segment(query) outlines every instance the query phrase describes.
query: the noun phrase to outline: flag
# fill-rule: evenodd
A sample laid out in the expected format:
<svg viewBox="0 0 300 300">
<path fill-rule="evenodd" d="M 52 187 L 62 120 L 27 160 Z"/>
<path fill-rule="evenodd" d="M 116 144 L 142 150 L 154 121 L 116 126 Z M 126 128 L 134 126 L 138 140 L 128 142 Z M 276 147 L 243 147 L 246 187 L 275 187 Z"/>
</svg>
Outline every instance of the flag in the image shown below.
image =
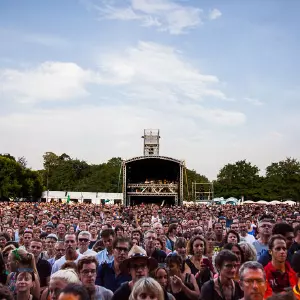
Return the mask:
<svg viewBox="0 0 300 300">
<path fill-rule="evenodd" d="M 70 201 L 70 195 L 68 195 L 67 198 L 67 203 L 71 202 Z"/>
</svg>

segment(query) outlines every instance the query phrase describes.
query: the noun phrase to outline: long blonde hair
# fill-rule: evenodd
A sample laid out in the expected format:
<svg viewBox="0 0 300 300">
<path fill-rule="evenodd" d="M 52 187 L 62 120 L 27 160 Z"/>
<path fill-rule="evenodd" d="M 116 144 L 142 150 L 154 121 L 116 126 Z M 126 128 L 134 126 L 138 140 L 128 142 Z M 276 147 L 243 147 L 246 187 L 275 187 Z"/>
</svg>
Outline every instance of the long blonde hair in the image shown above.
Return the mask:
<svg viewBox="0 0 300 300">
<path fill-rule="evenodd" d="M 137 300 L 138 295 L 142 293 L 154 294 L 157 298 L 159 300 L 164 300 L 164 293 L 162 288 L 160 284 L 154 279 L 150 277 L 144 277 L 137 281 L 134 285 L 132 291 L 130 295 L 129 300 Z"/>
</svg>

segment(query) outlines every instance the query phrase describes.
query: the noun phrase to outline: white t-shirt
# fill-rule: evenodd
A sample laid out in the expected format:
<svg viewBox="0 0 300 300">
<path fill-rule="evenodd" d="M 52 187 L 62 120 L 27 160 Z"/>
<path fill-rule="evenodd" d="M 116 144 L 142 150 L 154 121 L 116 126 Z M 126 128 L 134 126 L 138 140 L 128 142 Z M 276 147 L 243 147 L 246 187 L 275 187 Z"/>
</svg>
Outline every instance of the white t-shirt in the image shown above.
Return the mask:
<svg viewBox="0 0 300 300">
<path fill-rule="evenodd" d="M 83 253 L 81 253 L 80 254 L 79 249 L 77 249 L 77 253 L 82 255 L 85 256 L 94 256 L 98 253 L 94 251 L 90 249 L 89 249 Z"/>
<path fill-rule="evenodd" d="M 245 237 L 241 236 L 240 235 L 240 240 L 243 241 L 248 242 L 246 243 L 252 244 L 256 241 L 255 237 L 253 235 L 247 234 Z"/>
<path fill-rule="evenodd" d="M 53 274 L 59 270 L 60 270 L 61 266 L 66 262 L 66 257 L 64 256 L 59 259 L 55 261 L 54 266 L 53 264 L 51 274 Z M 76 260 L 75 259 L 74 263 L 77 263 L 80 258 L 84 257 L 84 255 L 80 254 L 78 254 L 78 256 Z"/>
</svg>

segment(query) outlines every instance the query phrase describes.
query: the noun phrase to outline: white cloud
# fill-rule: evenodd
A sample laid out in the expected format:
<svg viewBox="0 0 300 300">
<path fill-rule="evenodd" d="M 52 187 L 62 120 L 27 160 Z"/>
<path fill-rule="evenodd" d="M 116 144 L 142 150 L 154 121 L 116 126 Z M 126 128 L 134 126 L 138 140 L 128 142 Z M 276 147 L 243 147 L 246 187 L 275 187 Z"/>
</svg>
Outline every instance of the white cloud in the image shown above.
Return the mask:
<svg viewBox="0 0 300 300">
<path fill-rule="evenodd" d="M 255 106 L 262 106 L 264 103 L 261 101 L 257 99 L 253 98 L 245 97 L 247 98 L 244 98 L 247 102 Z"/>
<path fill-rule="evenodd" d="M 35 68 L 23 70 L 8 69 L 0 70 L 0 78 L 2 85 L 2 91 L 4 95 L 8 95 L 21 102 L 33 102 L 55 100 L 67 100 L 73 98 L 88 96 L 88 92 L 85 85 L 93 80 L 93 72 L 83 69 L 74 63 L 54 62 L 45 62 Z"/>
<path fill-rule="evenodd" d="M 157 27 L 161 31 L 167 31 L 171 34 L 181 34 L 202 24 L 201 17 L 202 10 L 196 7 L 181 5 L 170 0 L 131 0 L 129 6 L 116 6 L 112 4 L 108 4 L 105 0 L 100 6 L 94 5 L 94 7 L 99 11 L 102 18 L 127 21 L 130 20 L 137 20 L 141 22 L 142 26 L 152 27 L 151 26 Z"/>
<path fill-rule="evenodd" d="M 220 100 L 223 107 L 229 98 L 221 91 L 219 79 L 215 75 L 202 74 L 199 69 L 188 62 L 176 49 L 151 42 L 139 42 L 137 46 L 128 48 L 125 52 L 115 53 L 101 53 L 97 70 L 84 69 L 74 63 L 52 62 L 46 62 L 34 68 L 22 70 L 8 69 L 0 70 L 0 77 L 4 99 L 14 100 L 18 102 L 33 103 L 45 101 L 65 101 L 87 96 L 100 98 L 96 94 L 95 90 L 106 86 L 106 95 L 101 91 L 101 100 L 107 102 L 116 101 L 132 106 L 138 105 L 144 108 L 171 114 L 178 116 L 184 115 L 185 118 L 193 118 L 212 123 L 233 126 L 244 123 L 246 118 L 242 113 L 219 107 L 215 108 L 210 108 L 210 99 Z M 89 85 L 95 86 L 92 94 Z M 116 100 L 115 92 L 119 95 Z"/>
<path fill-rule="evenodd" d="M 222 16 L 221 10 L 220 12 L 218 9 L 214 9 L 212 10 L 211 10 L 209 14 L 209 18 L 210 20 L 214 20 Z"/>
</svg>

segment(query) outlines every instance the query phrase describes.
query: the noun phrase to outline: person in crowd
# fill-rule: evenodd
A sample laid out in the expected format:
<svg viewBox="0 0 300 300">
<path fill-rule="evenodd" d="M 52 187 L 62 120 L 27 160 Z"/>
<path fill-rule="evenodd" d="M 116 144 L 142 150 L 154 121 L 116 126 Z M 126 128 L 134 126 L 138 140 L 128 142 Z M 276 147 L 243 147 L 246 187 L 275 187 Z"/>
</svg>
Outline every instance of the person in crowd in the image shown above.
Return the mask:
<svg viewBox="0 0 300 300">
<path fill-rule="evenodd" d="M 241 300 L 265 300 L 264 296 L 267 288 L 266 275 L 263 266 L 259 263 L 255 261 L 248 261 L 241 266 L 239 271 L 240 285 L 244 293 L 244 298 Z"/>
<path fill-rule="evenodd" d="M 175 300 L 174 296 L 170 293 L 168 293 L 168 291 L 170 283 L 170 279 L 168 274 L 168 270 L 164 267 L 159 267 L 155 270 L 154 275 L 154 277 L 161 286 L 163 289 L 164 295 L 164 299 L 173 300 Z"/>
<path fill-rule="evenodd" d="M 67 261 L 74 261 L 76 264 L 80 258 L 84 256 L 76 251 L 77 244 L 76 242 L 76 238 L 75 234 L 68 234 L 65 236 L 65 240 L 64 242 L 66 249 L 66 254 L 59 259 L 55 261 L 55 262 L 52 267 L 52 271 L 51 274 L 52 274 L 58 271 L 63 264 Z"/>
<path fill-rule="evenodd" d="M 222 248 L 224 244 L 223 226 L 221 223 L 217 222 L 213 224 L 213 230 L 215 234 L 216 237 L 215 246 Z"/>
<path fill-rule="evenodd" d="M 197 279 L 198 284 L 200 288 L 204 283 L 212 278 L 214 271 L 214 269 L 211 263 L 207 257 L 205 257 L 206 251 L 206 240 L 201 236 L 195 236 L 189 241 L 188 248 L 188 254 L 191 257 L 185 260 L 186 264 L 190 268 L 191 272 Z"/>
<path fill-rule="evenodd" d="M 287 259 L 290 263 L 292 258 L 292 253 L 290 249 L 294 241 L 294 230 L 292 226 L 286 223 L 276 223 L 273 228 L 272 231 L 272 235 L 277 235 L 279 234 L 285 237 L 286 241 L 286 244 L 288 251 Z M 271 260 L 271 256 L 269 252 L 264 252 L 260 257 L 258 261 L 260 263 L 264 266 L 266 266 Z"/>
<path fill-rule="evenodd" d="M 39 275 L 40 283 L 41 290 L 42 290 L 48 286 L 50 278 L 51 272 L 51 264 L 46 260 L 41 258 L 40 256 L 42 252 L 42 244 L 41 240 L 37 238 L 33 238 L 31 241 L 30 246 L 30 253 L 32 253 L 34 257 L 37 270 Z"/>
<path fill-rule="evenodd" d="M 149 277 L 144 277 L 137 281 L 133 288 L 132 292 L 129 298 L 129 300 L 149 300 L 147 299 L 156 300 L 164 300 L 164 293 L 162 288 L 157 281 Z"/>
<path fill-rule="evenodd" d="M 116 290 L 112 299 L 115 300 L 128 300 L 134 285 L 138 280 L 144 277 L 148 277 L 150 272 L 156 269 L 158 265 L 157 261 L 153 258 L 148 256 L 145 250 L 137 246 L 133 246 L 128 255 L 128 258 L 123 261 L 120 265 L 121 272 L 129 272 L 132 278 L 131 281 L 123 283 L 120 287 Z"/>
<path fill-rule="evenodd" d="M 59 296 L 58 300 L 91 300 L 91 299 L 86 288 L 80 284 L 68 284 L 61 292 Z"/>
<path fill-rule="evenodd" d="M 65 255 L 66 250 L 65 243 L 61 241 L 57 241 L 54 246 L 54 257 L 53 257 L 47 260 L 50 264 L 52 268 L 54 264 L 54 263 L 63 256 Z"/>
<path fill-rule="evenodd" d="M 124 231 L 125 231 L 123 226 L 121 225 L 117 225 L 114 230 L 115 232 L 115 236 L 119 237 L 124 235 Z"/>
<path fill-rule="evenodd" d="M 55 251 L 54 247 L 56 242 L 58 241 L 58 237 L 55 234 L 51 233 L 49 234 L 48 234 L 45 241 L 46 251 L 43 251 L 42 254 L 42 258 L 48 260 L 54 257 L 55 255 Z"/>
<path fill-rule="evenodd" d="M 291 288 L 293 288 L 293 292 L 295 299 L 300 300 L 300 250 L 293 255 L 293 256 L 291 264 L 292 267 L 297 276 L 297 283 Z"/>
<path fill-rule="evenodd" d="M 291 254 L 292 255 L 298 251 L 300 250 L 300 225 L 296 225 L 298 226 L 295 226 L 294 231 L 294 241 L 289 250 L 289 251 Z"/>
<path fill-rule="evenodd" d="M 31 294 L 31 290 L 34 286 L 35 282 L 35 275 L 33 271 L 30 272 L 26 270 L 22 272 L 17 273 L 16 278 L 16 300 L 38 300 L 40 299 L 35 297 Z"/>
<path fill-rule="evenodd" d="M 239 227 L 240 239 L 238 240 L 244 241 L 248 243 L 253 244 L 255 241 L 255 237 L 252 235 L 248 233 L 248 227 L 246 223 L 246 220 L 242 219 L 240 219 L 239 222 Z"/>
<path fill-rule="evenodd" d="M 206 255 L 210 261 L 212 264 L 214 260 L 215 251 L 216 234 L 212 231 L 208 231 L 205 236 L 207 249 L 206 250 Z"/>
<path fill-rule="evenodd" d="M 67 232 L 67 228 L 65 224 L 61 223 L 60 223 L 58 224 L 57 224 L 56 228 L 58 240 L 61 241 L 65 241 L 65 236 Z"/>
<path fill-rule="evenodd" d="M 244 261 L 256 261 L 257 259 L 257 255 L 256 250 L 253 245 L 246 242 L 240 242 L 239 244 L 244 254 Z"/>
<path fill-rule="evenodd" d="M 8 263 L 9 267 L 8 268 L 10 272 L 7 279 L 7 284 L 11 292 L 15 293 L 16 289 L 16 284 L 17 274 L 21 271 L 26 271 L 33 272 L 35 275 L 35 283 L 32 289 L 32 293 L 34 297 L 39 298 L 40 294 L 40 282 L 38 272 L 36 266 L 35 259 L 33 255 L 25 250 L 18 248 L 20 249 L 15 249 L 11 251 L 8 257 Z"/>
<path fill-rule="evenodd" d="M 244 258 L 244 254 L 243 251 L 239 245 L 237 244 L 227 243 L 229 244 L 224 245 L 223 249 L 226 249 L 232 251 L 238 258 L 238 265 L 236 271 L 236 277 L 235 275 L 234 280 L 238 280 L 239 278 L 239 267 L 245 262 Z"/>
<path fill-rule="evenodd" d="M 143 242 L 143 236 L 142 232 L 138 229 L 134 229 L 133 231 L 132 229 L 131 235 L 131 239 L 136 239 L 137 241 L 137 245 L 140 246 Z"/>
<path fill-rule="evenodd" d="M 101 240 L 102 240 L 105 247 L 105 249 L 97 253 L 96 258 L 100 266 L 103 263 L 111 263 L 113 260 L 113 256 L 112 252 L 113 252 L 112 244 L 115 237 L 115 233 L 113 229 L 109 228 L 105 229 L 101 232 Z"/>
<path fill-rule="evenodd" d="M 69 284 L 81 284 L 81 283 L 77 274 L 74 270 L 70 269 L 63 269 L 65 270 L 60 270 L 55 273 L 51 275 L 50 279 L 49 288 L 45 290 L 44 291 L 41 297 L 41 300 L 58 300 L 61 293 L 64 288 Z"/>
<path fill-rule="evenodd" d="M 182 259 L 177 253 L 172 253 L 167 256 L 166 261 L 167 269 L 169 270 L 171 291 L 175 298 L 179 300 L 193 299 L 197 300 L 200 295 L 200 291 L 194 275 L 186 272 L 182 269 L 183 263 Z"/>
<path fill-rule="evenodd" d="M 187 242 L 185 238 L 183 237 L 179 237 L 176 241 L 174 247 L 175 251 L 174 252 L 178 254 L 182 259 L 184 263 L 187 258 L 188 258 L 187 253 Z"/>
<path fill-rule="evenodd" d="M 259 239 L 252 243 L 255 248 L 257 253 L 257 259 L 259 262 L 260 257 L 266 252 L 268 252 L 268 242 L 272 234 L 272 229 L 274 225 L 274 221 L 269 216 L 265 216 L 263 215 L 260 219 L 258 226 Z"/>
<path fill-rule="evenodd" d="M 4 249 L 5 246 L 8 241 L 10 241 L 10 237 L 9 237 L 8 233 L 4 232 L 0 232 L 0 248 L 3 249 Z"/>
<path fill-rule="evenodd" d="M 232 230 L 229 230 L 225 236 L 224 239 L 224 244 L 233 243 L 231 244 L 236 244 L 240 242 L 240 237 L 238 233 Z"/>
<path fill-rule="evenodd" d="M 231 230 L 234 230 L 235 232 L 239 232 L 239 220 L 237 219 L 235 220 L 232 221 L 234 222 L 230 225 L 229 229 Z"/>
<path fill-rule="evenodd" d="M 24 233 L 22 237 L 22 246 L 23 246 L 22 248 L 28 251 L 30 246 L 30 243 L 33 237 L 33 231 L 29 229 L 26 229 L 24 232 Z"/>
<path fill-rule="evenodd" d="M 177 239 L 177 224 L 173 223 L 175 224 L 170 224 L 169 229 L 168 227 L 167 237 L 167 239 L 168 237 L 166 246 L 169 250 L 174 251 L 175 247 L 175 243 Z"/>
<path fill-rule="evenodd" d="M 95 223 L 91 223 L 93 224 L 90 224 L 88 228 L 91 235 L 90 239 L 90 243 L 88 248 L 91 249 L 92 249 L 95 244 L 97 241 L 98 240 L 97 227 Z"/>
<path fill-rule="evenodd" d="M 0 284 L 6 284 L 7 278 L 7 273 L 6 264 L 3 257 L 2 253 L 0 251 Z"/>
<path fill-rule="evenodd" d="M 91 236 L 90 232 L 86 231 L 80 231 L 78 235 L 77 234 L 78 246 L 77 253 L 86 256 L 95 256 L 97 253 L 89 248 Z"/>
<path fill-rule="evenodd" d="M 125 272 L 120 269 L 120 265 L 124 260 L 128 258 L 128 253 L 131 247 L 131 242 L 129 238 L 123 237 L 116 237 L 113 242 L 113 252 L 114 260 L 110 263 L 104 263 L 100 265 L 97 272 L 96 283 L 97 285 L 102 286 L 114 292 L 120 287 L 122 283 L 127 282 L 131 280 L 131 276 L 127 272 Z"/>
<path fill-rule="evenodd" d="M 54 233 L 54 226 L 52 222 L 50 220 L 45 226 L 45 232 L 49 235 Z"/>
<path fill-rule="evenodd" d="M 286 288 L 295 286 L 297 283 L 297 278 L 296 274 L 291 267 L 287 260 L 287 251 L 286 240 L 284 236 L 280 235 L 274 235 L 270 238 L 268 247 L 271 255 L 271 260 L 265 267 L 266 276 L 267 284 L 267 289 L 265 295 L 265 299 L 273 294 L 271 293 L 278 293 L 283 292 Z"/>
<path fill-rule="evenodd" d="M 234 279 L 238 265 L 238 258 L 234 253 L 229 250 L 221 250 L 217 255 L 215 259 L 215 263 L 219 276 L 213 280 L 208 281 L 202 286 L 201 291 L 201 299 L 228 300 L 238 300 L 243 298 L 243 293 L 238 282 L 234 281 Z"/>
<path fill-rule="evenodd" d="M 167 239 L 168 239 L 166 235 L 162 234 L 164 235 L 160 235 L 157 239 L 157 241 L 159 241 L 161 245 L 161 249 L 159 250 L 161 250 L 167 254 L 170 254 L 168 253 L 173 252 L 168 248 L 167 247 Z"/>
<path fill-rule="evenodd" d="M 14 300 L 13 294 L 10 291 L 8 287 L 0 283 L 0 299 L 3 300 Z"/>
<path fill-rule="evenodd" d="M 256 234 L 256 225 L 252 223 L 252 222 L 251 218 L 247 218 L 249 219 L 246 219 L 247 231 L 248 229 L 248 234 L 255 236 Z"/>
<path fill-rule="evenodd" d="M 98 263 L 95 257 L 93 256 L 85 256 L 78 261 L 78 265 L 77 266 L 80 280 L 87 290 L 91 299 L 96 300 L 109 300 L 112 298 L 113 294 L 112 290 L 107 289 L 104 287 L 99 285 L 95 285 Z"/>
</svg>

